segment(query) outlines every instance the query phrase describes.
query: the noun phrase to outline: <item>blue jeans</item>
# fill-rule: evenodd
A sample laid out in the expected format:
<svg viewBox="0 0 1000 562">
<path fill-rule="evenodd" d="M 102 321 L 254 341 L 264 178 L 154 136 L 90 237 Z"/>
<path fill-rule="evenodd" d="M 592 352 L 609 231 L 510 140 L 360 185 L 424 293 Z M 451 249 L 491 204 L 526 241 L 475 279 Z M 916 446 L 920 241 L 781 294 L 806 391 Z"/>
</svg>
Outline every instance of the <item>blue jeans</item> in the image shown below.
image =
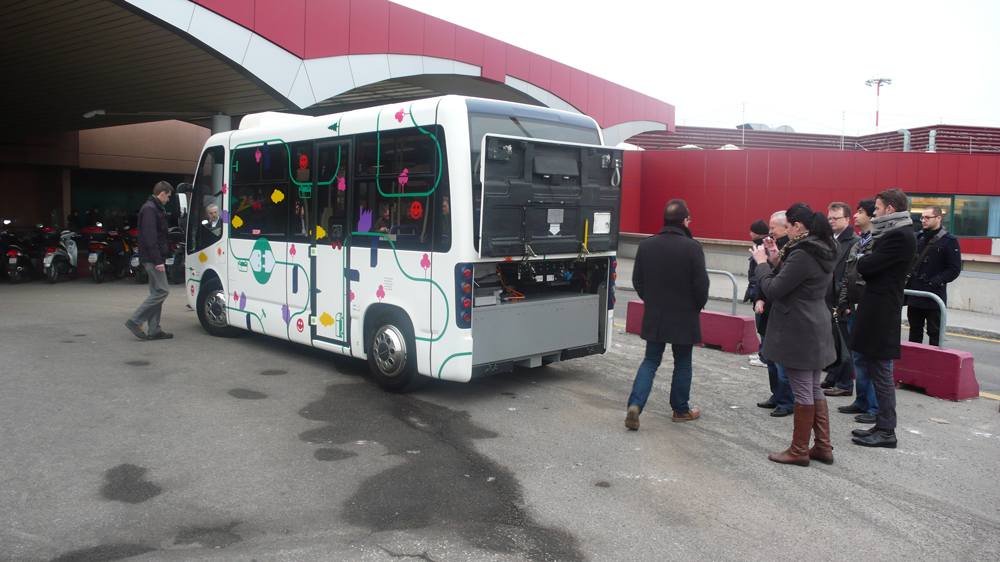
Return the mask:
<svg viewBox="0 0 1000 562">
<path fill-rule="evenodd" d="M 767 361 L 769 371 L 773 368 L 775 372 L 775 379 L 777 382 L 771 400 L 779 407 L 790 411 L 794 409 L 794 399 L 792 390 L 786 368 L 770 360 Z"/>
<path fill-rule="evenodd" d="M 687 344 L 671 344 L 674 364 L 670 395 L 670 405 L 674 412 L 681 414 L 687 413 L 690 409 L 688 403 L 692 378 L 692 357 L 693 345 Z M 628 406 L 637 405 L 641 413 L 649 396 L 657 370 L 661 362 L 666 343 L 647 341 L 645 357 L 638 370 L 628 402 Z"/>
<path fill-rule="evenodd" d="M 856 394 L 856 399 L 852 405 L 871 414 L 877 414 L 879 410 L 878 400 L 876 398 L 874 386 L 868 372 L 868 359 L 864 356 L 856 352 L 852 351 L 852 355 L 857 378 L 855 382 Z M 892 360 L 889 363 L 889 371 L 892 372 Z"/>
</svg>

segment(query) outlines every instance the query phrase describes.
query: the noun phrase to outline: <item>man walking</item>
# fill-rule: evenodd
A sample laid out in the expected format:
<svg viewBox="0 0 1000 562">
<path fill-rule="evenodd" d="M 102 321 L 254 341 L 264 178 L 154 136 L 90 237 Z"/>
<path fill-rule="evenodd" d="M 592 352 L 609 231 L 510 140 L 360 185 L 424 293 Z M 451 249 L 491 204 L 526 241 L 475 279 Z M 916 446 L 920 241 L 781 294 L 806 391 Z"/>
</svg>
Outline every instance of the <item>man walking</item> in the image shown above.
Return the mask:
<svg viewBox="0 0 1000 562">
<path fill-rule="evenodd" d="M 826 300 L 828 305 L 832 311 L 837 309 L 840 285 L 846 268 L 848 255 L 858 238 L 850 223 L 850 206 L 841 202 L 833 202 L 828 207 L 828 220 L 838 246 L 836 263 L 834 271 L 833 281 L 829 287 Z M 854 388 L 855 371 L 853 361 L 845 361 L 841 366 L 828 370 L 827 375 L 821 386 L 826 396 L 852 396 Z M 847 319 L 837 316 L 837 324 L 845 341 L 849 335 Z"/>
<path fill-rule="evenodd" d="M 872 222 L 872 241 L 857 258 L 857 271 L 866 283 L 857 308 L 854 327 L 849 342 L 849 347 L 865 357 L 879 406 L 875 426 L 866 430 L 854 430 L 852 441 L 862 446 L 896 448 L 897 441 L 895 430 L 896 425 L 895 390 L 891 362 L 901 357 L 901 345 L 899 335 L 899 321 L 903 304 L 903 294 L 906 277 L 916 253 L 916 242 L 908 209 L 908 198 L 900 188 L 881 191 L 876 198 L 875 217 Z"/>
<path fill-rule="evenodd" d="M 872 219 L 875 211 L 875 199 L 867 198 L 859 201 L 854 218 L 860 234 L 848 255 L 844 274 L 840 285 L 837 312 L 839 318 L 846 319 L 848 335 L 853 331 L 855 308 L 864 289 L 864 282 L 856 272 L 857 255 L 865 253 L 866 244 L 871 240 Z M 857 414 L 855 420 L 860 423 L 875 424 L 878 403 L 871 380 L 868 375 L 867 360 L 857 352 L 852 350 L 852 355 L 856 377 L 856 400 L 850 405 L 837 407 L 838 412 L 849 414 Z M 893 366 L 890 361 L 890 371 Z"/>
<path fill-rule="evenodd" d="M 688 227 L 691 220 L 686 203 L 678 198 L 667 203 L 664 212 L 664 226 L 658 234 L 643 240 L 640 244 L 634 261 L 633 286 L 645 305 L 640 336 L 647 342 L 645 357 L 638 370 L 628 402 L 625 424 L 629 430 L 639 429 L 639 417 L 649 396 L 655 375 L 667 343 L 671 344 L 674 364 L 670 395 L 670 405 L 673 411 L 673 421 L 682 422 L 697 419 L 700 413 L 697 408 L 691 408 L 688 403 L 692 376 L 692 345 L 701 343 L 700 314 L 708 299 L 709 282 L 703 249 L 693 237 Z"/>
<path fill-rule="evenodd" d="M 946 284 L 956 279 L 962 271 L 961 251 L 957 238 L 942 226 L 943 213 L 940 206 L 928 206 L 921 214 L 922 231 L 917 234 L 917 247 L 918 259 L 914 266 L 906 288 L 935 294 L 947 305 Z M 936 302 L 928 297 L 906 296 L 909 342 L 922 343 L 925 319 L 930 346 L 939 346 L 941 310 Z"/>
<path fill-rule="evenodd" d="M 139 339 L 148 340 L 168 339 L 174 336 L 170 333 L 164 332 L 160 326 L 160 320 L 162 305 L 169 293 L 168 284 L 165 268 L 165 261 L 171 255 L 165 206 L 174 190 L 168 182 L 162 181 L 154 186 L 153 193 L 139 211 L 138 226 L 138 254 L 140 262 L 147 272 L 149 279 L 150 295 L 136 310 L 130 319 L 125 322 L 126 327 Z M 142 325 L 148 321 L 148 333 L 143 331 Z"/>
</svg>

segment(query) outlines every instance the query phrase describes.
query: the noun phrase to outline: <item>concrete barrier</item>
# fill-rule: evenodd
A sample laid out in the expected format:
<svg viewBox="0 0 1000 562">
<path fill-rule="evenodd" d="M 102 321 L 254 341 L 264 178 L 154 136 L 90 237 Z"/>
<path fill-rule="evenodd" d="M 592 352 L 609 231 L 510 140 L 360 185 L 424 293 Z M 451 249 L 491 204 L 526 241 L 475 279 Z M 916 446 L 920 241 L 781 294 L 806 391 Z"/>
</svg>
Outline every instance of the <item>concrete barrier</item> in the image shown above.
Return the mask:
<svg viewBox="0 0 1000 562">
<path fill-rule="evenodd" d="M 941 349 L 927 345 L 901 341 L 901 359 L 894 362 L 893 376 L 896 382 L 921 387 L 930 395 L 939 398 L 955 401 L 979 397 L 979 385 L 975 376 L 973 355 L 968 352 L 950 349 Z"/>
<path fill-rule="evenodd" d="M 703 344 L 720 347 L 726 352 L 742 354 L 757 353 L 759 346 L 759 340 L 757 336 L 753 317 L 736 315 L 703 310 L 700 315 Z M 644 307 L 644 303 L 640 301 L 628 301 L 626 324 L 626 332 L 634 334 L 640 334 Z"/>
</svg>

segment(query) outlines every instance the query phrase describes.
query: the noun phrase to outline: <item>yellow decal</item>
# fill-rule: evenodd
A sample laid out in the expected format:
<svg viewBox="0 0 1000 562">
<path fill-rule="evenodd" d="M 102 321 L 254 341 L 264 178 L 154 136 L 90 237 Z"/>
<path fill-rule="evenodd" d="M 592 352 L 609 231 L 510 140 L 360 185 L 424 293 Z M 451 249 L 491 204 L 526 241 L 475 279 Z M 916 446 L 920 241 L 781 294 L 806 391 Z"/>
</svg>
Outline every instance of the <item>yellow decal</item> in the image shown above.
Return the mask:
<svg viewBox="0 0 1000 562">
<path fill-rule="evenodd" d="M 277 189 L 275 189 L 271 196 L 271 200 L 276 204 L 283 200 L 284 200 L 284 194 L 280 191 Z"/>
<path fill-rule="evenodd" d="M 326 234 L 325 230 L 321 227 L 322 226 L 317 225 L 317 232 L 316 239 L 319 240 L 325 238 Z"/>
<path fill-rule="evenodd" d="M 326 327 L 333 325 L 335 321 L 333 317 L 332 317 L 326 312 L 324 312 L 319 319 L 322 325 Z"/>
<path fill-rule="evenodd" d="M 243 223 L 242 219 L 238 216 L 234 216 L 231 222 L 233 228 L 239 228 Z"/>
<path fill-rule="evenodd" d="M 203 252 L 200 252 L 198 258 L 202 263 L 205 263 L 208 259 L 207 255 Z"/>
</svg>

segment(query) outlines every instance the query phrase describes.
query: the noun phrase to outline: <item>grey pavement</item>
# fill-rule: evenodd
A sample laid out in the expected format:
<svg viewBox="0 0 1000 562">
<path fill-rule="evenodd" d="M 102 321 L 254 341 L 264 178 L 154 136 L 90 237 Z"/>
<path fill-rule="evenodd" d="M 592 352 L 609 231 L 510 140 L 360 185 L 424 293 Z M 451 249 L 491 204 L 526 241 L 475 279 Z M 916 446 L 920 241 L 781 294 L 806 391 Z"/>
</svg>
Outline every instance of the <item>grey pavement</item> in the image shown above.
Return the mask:
<svg viewBox="0 0 1000 562">
<path fill-rule="evenodd" d="M 947 332 L 956 334 L 993 339 L 1000 339 L 1000 316 L 991 315 L 951 308 L 947 309 Z M 733 284 L 729 277 L 721 274 L 710 274 L 710 300 L 732 301 Z M 634 290 L 632 286 L 633 259 L 618 257 L 617 282 L 619 287 L 629 290 Z M 741 301 L 745 292 L 748 280 L 745 275 L 734 275 L 737 287 L 737 300 Z M 742 305 L 738 307 L 738 314 L 752 315 L 752 311 L 749 305 Z M 905 307 L 901 317 L 901 323 L 908 326 Z M 1000 290 L 1000 283 L 996 289 Z"/>
</svg>

